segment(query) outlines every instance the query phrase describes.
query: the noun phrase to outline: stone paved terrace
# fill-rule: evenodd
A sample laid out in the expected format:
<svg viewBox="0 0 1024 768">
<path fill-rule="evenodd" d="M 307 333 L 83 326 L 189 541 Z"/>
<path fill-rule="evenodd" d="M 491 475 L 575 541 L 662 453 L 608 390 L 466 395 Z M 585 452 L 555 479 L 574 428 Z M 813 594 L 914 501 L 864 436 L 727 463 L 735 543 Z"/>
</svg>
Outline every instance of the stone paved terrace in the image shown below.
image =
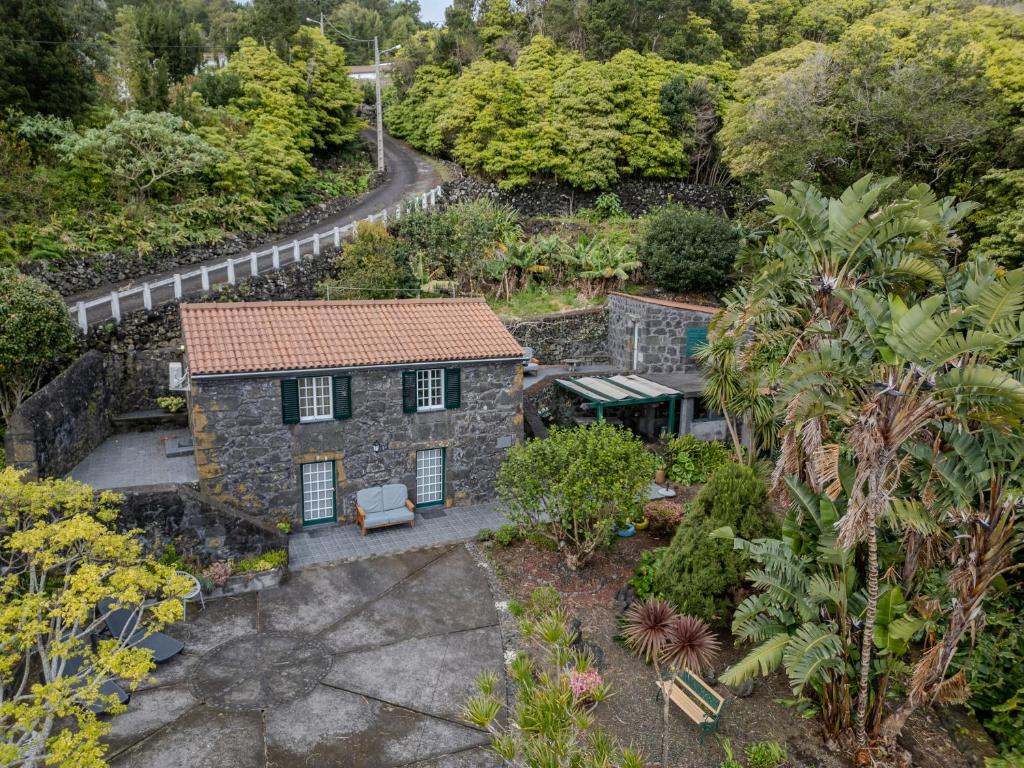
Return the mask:
<svg viewBox="0 0 1024 768">
<path fill-rule="evenodd" d="M 176 444 L 179 439 L 187 439 L 191 436 L 186 428 L 165 430 L 123 433 L 111 436 L 71 470 L 70 477 L 99 490 L 179 483 L 194 483 L 198 481 L 194 456 L 190 453 L 186 455 L 167 457 L 164 443 Z"/>
<path fill-rule="evenodd" d="M 475 692 L 475 676 L 489 669 L 503 679 L 503 652 L 496 608 L 486 573 L 464 546 L 452 546 L 294 572 L 281 587 L 207 602 L 205 609 L 190 604 L 188 621 L 166 629 L 187 644 L 184 653 L 155 669 L 153 680 L 134 693 L 125 713 L 112 717 L 107 758 L 112 768 L 336 768 L 496 768 L 501 762 L 487 749 L 488 735 L 461 721 L 462 703 Z"/>
<path fill-rule="evenodd" d="M 495 530 L 509 521 L 491 505 L 456 507 L 424 513 L 416 512 L 415 527 L 404 525 L 368 530 L 365 537 L 361 536 L 359 527 L 351 522 L 305 530 L 291 535 L 289 541 L 289 568 L 296 570 L 319 564 L 351 561 L 471 540 L 484 528 Z"/>
</svg>

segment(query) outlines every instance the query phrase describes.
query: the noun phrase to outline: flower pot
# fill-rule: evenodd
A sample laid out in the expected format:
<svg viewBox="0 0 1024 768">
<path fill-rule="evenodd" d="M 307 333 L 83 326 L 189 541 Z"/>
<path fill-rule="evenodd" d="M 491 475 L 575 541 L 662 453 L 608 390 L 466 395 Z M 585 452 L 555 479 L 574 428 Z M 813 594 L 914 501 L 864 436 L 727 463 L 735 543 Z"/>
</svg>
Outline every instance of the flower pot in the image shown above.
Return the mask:
<svg viewBox="0 0 1024 768">
<path fill-rule="evenodd" d="M 658 484 L 662 484 L 666 482 L 666 471 L 663 467 L 656 470 L 654 478 L 654 482 Z"/>
<path fill-rule="evenodd" d="M 636 530 L 635 526 L 631 523 L 627 523 L 625 527 L 617 530 L 617 535 L 624 538 L 633 536 Z"/>
<path fill-rule="evenodd" d="M 647 529 L 649 525 L 649 521 L 647 518 L 643 518 L 643 519 L 633 524 L 636 530 L 638 531 Z"/>
</svg>

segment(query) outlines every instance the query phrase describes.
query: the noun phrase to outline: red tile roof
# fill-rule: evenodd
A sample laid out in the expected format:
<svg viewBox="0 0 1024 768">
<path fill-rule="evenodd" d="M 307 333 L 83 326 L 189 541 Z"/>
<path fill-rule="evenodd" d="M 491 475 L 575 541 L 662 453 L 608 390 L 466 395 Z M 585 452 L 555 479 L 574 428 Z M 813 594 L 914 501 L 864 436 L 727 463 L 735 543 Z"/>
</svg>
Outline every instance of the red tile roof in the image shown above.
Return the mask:
<svg viewBox="0 0 1024 768">
<path fill-rule="evenodd" d="M 417 299 L 413 300 L 349 301 L 306 301 L 184 304 L 180 307 L 182 327 L 192 375 L 284 371 L 427 362 L 521 357 L 523 349 L 482 299 Z"/>
</svg>

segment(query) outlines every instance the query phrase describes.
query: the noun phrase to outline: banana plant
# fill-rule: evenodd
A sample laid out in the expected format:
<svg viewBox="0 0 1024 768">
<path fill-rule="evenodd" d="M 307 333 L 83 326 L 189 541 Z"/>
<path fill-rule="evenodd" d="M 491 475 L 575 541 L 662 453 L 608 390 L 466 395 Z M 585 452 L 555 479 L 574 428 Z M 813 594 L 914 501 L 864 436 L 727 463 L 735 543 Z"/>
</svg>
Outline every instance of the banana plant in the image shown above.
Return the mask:
<svg viewBox="0 0 1024 768">
<path fill-rule="evenodd" d="M 585 282 L 588 295 L 593 295 L 598 292 L 607 292 L 611 283 L 624 283 L 642 264 L 637 258 L 635 249 L 629 245 L 615 246 L 603 237 L 590 242 L 580 256 L 580 276 Z"/>
</svg>

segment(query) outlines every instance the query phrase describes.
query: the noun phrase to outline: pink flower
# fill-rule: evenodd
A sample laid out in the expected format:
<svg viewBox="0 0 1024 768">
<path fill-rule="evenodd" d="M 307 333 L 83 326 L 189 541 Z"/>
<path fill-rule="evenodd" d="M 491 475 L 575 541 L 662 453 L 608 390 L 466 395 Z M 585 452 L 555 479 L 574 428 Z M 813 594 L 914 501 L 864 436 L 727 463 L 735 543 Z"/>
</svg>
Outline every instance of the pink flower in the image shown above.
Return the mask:
<svg viewBox="0 0 1024 768">
<path fill-rule="evenodd" d="M 601 675 L 595 670 L 591 670 L 583 672 L 574 669 L 570 671 L 569 676 L 570 687 L 576 699 L 580 701 L 588 701 L 592 699 L 595 692 L 602 686 L 603 682 Z"/>
</svg>

